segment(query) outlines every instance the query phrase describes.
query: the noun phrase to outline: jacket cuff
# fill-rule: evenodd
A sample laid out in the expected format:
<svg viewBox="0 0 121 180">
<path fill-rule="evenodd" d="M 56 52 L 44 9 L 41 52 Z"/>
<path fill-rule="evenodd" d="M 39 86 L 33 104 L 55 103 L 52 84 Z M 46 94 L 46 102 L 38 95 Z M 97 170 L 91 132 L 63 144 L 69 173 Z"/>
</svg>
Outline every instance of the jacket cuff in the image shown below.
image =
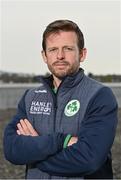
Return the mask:
<svg viewBox="0 0 121 180">
<path fill-rule="evenodd" d="M 67 147 L 68 143 L 70 140 L 72 136 L 71 134 L 68 134 L 65 139 L 64 141 L 63 148 L 66 148 Z"/>
</svg>

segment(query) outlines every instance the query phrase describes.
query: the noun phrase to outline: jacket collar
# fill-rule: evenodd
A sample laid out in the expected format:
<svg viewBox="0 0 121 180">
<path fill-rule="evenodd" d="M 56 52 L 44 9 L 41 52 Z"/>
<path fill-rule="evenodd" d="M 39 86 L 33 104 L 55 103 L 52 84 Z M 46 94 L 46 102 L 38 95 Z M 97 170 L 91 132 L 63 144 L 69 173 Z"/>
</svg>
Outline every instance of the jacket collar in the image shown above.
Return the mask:
<svg viewBox="0 0 121 180">
<path fill-rule="evenodd" d="M 59 87 L 60 88 L 61 87 L 66 88 L 70 88 L 74 87 L 79 84 L 79 82 L 83 79 L 84 75 L 84 71 L 81 67 L 79 70 L 79 71 L 71 75 L 69 75 L 63 78 L 63 79 Z M 48 77 L 41 76 L 41 79 L 44 84 L 46 83 L 47 84 L 52 88 L 50 89 L 54 88 L 53 83 L 53 76 L 51 75 Z"/>
</svg>

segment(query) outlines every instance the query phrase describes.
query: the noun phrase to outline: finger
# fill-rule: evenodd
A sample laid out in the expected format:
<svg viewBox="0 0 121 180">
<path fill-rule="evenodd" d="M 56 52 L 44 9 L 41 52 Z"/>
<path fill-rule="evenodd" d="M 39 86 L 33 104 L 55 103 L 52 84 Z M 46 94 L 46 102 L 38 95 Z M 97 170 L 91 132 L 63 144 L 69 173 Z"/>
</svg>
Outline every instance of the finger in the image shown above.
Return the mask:
<svg viewBox="0 0 121 180">
<path fill-rule="evenodd" d="M 16 131 L 18 135 L 21 135 L 20 131 L 18 130 Z"/>
<path fill-rule="evenodd" d="M 19 129 L 20 134 L 25 135 L 26 135 L 26 134 L 23 129 L 20 123 L 18 123 L 17 125 L 18 131 Z"/>
<path fill-rule="evenodd" d="M 21 119 L 20 122 L 22 128 L 26 135 L 31 135 L 31 131 L 30 133 L 29 129 L 23 119 Z"/>
<path fill-rule="evenodd" d="M 78 137 L 71 137 L 70 141 L 69 141 L 67 146 L 70 146 L 76 143 L 77 143 L 78 139 Z"/>
<path fill-rule="evenodd" d="M 27 119 L 24 119 L 24 121 L 26 124 L 31 134 L 31 135 L 35 136 L 39 135 L 38 134 L 31 124 Z"/>
</svg>

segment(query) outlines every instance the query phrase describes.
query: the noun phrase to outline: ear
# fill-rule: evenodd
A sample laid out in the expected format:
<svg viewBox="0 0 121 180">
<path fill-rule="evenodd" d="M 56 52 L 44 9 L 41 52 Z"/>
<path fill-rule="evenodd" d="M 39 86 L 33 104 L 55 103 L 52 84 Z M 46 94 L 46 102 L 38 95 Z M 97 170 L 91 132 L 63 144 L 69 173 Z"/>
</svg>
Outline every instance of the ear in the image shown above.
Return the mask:
<svg viewBox="0 0 121 180">
<path fill-rule="evenodd" d="M 44 62 L 47 63 L 47 59 L 46 54 L 44 50 L 41 51 L 41 52 Z"/>
<path fill-rule="evenodd" d="M 86 58 L 87 53 L 87 49 L 85 48 L 83 48 L 80 53 L 80 62 L 83 62 Z"/>
</svg>

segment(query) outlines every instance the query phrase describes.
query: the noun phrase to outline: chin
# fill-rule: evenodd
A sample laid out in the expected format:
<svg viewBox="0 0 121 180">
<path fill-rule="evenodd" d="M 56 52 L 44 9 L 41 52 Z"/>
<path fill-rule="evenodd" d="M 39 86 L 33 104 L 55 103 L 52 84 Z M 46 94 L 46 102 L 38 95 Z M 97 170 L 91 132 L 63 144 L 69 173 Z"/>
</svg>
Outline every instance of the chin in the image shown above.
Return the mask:
<svg viewBox="0 0 121 180">
<path fill-rule="evenodd" d="M 54 74 L 58 79 L 62 79 L 68 75 L 66 74 Z"/>
</svg>

